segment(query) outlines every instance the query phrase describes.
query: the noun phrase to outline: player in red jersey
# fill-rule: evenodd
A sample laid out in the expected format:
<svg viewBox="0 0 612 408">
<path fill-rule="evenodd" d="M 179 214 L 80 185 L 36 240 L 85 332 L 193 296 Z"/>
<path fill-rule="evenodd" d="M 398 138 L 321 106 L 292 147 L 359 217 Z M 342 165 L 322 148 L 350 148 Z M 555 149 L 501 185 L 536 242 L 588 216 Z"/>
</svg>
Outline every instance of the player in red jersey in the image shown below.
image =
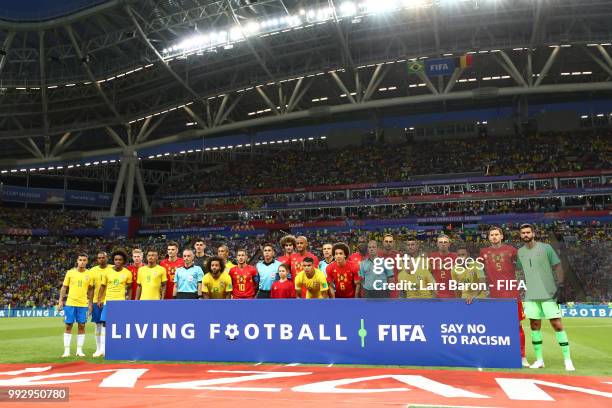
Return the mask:
<svg viewBox="0 0 612 408">
<path fill-rule="evenodd" d="M 437 285 L 436 296 L 439 298 L 455 298 L 456 294 L 454 290 L 449 290 L 449 282 L 452 278 L 451 271 L 456 261 L 457 254 L 449 251 L 450 245 L 450 240 L 448 236 L 444 234 L 438 236 L 436 241 L 438 250 L 437 252 L 432 252 L 429 256 L 429 269 L 433 276 Z M 442 289 L 441 284 L 444 284 Z"/>
<path fill-rule="evenodd" d="M 513 246 L 502 243 L 504 237 L 502 229 L 498 227 L 492 227 L 488 232 L 488 239 L 491 245 L 489 248 L 482 248 L 479 255 L 485 266 L 485 271 L 489 288 L 489 298 L 512 298 L 517 299 L 521 353 L 523 367 L 529 367 L 529 363 L 526 358 L 525 349 L 525 336 L 524 331 L 520 322 L 525 319 L 522 303 L 519 291 L 516 285 L 516 271 L 517 249 Z"/>
<path fill-rule="evenodd" d="M 387 233 L 383 235 L 382 249 L 379 252 L 378 256 L 384 259 L 390 258 L 394 260 L 398 253 L 395 249 L 394 235 Z M 391 290 L 389 294 L 389 298 L 399 298 L 399 291 L 395 290 Z M 394 266 L 393 271 L 394 275 L 393 282 L 397 282 L 398 273 L 399 273 L 398 269 Z"/>
<path fill-rule="evenodd" d="M 278 272 L 280 279 L 272 284 L 270 296 L 272 298 L 287 298 L 292 299 L 296 297 L 295 284 L 287 279 L 290 270 L 289 265 L 281 264 L 278 269 Z"/>
<path fill-rule="evenodd" d="M 308 251 L 308 242 L 307 238 L 303 236 L 296 237 L 296 247 L 297 251 L 291 255 L 291 271 L 294 276 L 297 276 L 298 273 L 303 271 L 302 263 L 304 258 L 309 257 L 314 260 L 313 267 L 318 269 L 319 260 L 315 255 Z"/>
<path fill-rule="evenodd" d="M 291 258 L 295 251 L 296 245 L 296 238 L 292 235 L 287 235 L 282 237 L 280 241 L 281 248 L 284 254 L 276 259 L 281 263 L 289 266 L 289 270 L 288 279 L 292 281 L 291 266 Z"/>
<path fill-rule="evenodd" d="M 136 299 L 136 291 L 138 286 L 137 279 L 138 273 L 138 269 L 145 265 L 142 263 L 143 257 L 143 251 L 138 248 L 132 250 L 132 254 L 133 264 L 129 265 L 126 267 L 132 274 L 132 294 L 131 299 L 134 300 Z"/>
<path fill-rule="evenodd" d="M 315 255 L 308 251 L 308 239 L 304 236 L 300 236 L 296 238 L 296 247 L 297 251 L 291 255 L 291 273 L 293 277 L 297 276 L 301 272 L 304 270 L 302 263 L 304 259 L 308 257 L 313 259 L 313 268 L 317 269 L 319 264 L 319 260 Z M 302 287 L 302 297 L 306 297 L 306 291 L 305 287 Z"/>
<path fill-rule="evenodd" d="M 238 264 L 230 269 L 229 274 L 232 280 L 233 289 L 232 294 L 234 299 L 251 299 L 255 297 L 258 284 L 257 284 L 259 276 L 255 267 L 251 265 L 247 264 L 247 253 L 245 249 L 239 249 L 236 253 L 236 259 Z"/>
<path fill-rule="evenodd" d="M 177 242 L 171 241 L 167 243 L 167 251 L 168 257 L 160 262 L 160 265 L 165 268 L 167 276 L 167 282 L 166 289 L 164 297 L 166 299 L 173 299 L 174 282 L 174 278 L 175 274 L 177 268 L 184 266 L 184 262 L 182 258 L 178 258 L 178 253 L 179 247 Z"/>
<path fill-rule="evenodd" d="M 349 255 L 349 249 L 347 245 L 343 243 L 338 243 L 333 246 L 334 262 L 327 266 L 327 282 L 335 288 L 330 291 L 330 298 L 355 298 L 360 296 L 360 283 L 359 268 L 355 263 L 346 261 Z"/>
<path fill-rule="evenodd" d="M 354 263 L 359 267 L 361 261 L 368 257 L 367 242 L 367 238 L 364 236 L 359 236 L 357 244 L 356 251 L 349 256 L 348 261 Z"/>
</svg>

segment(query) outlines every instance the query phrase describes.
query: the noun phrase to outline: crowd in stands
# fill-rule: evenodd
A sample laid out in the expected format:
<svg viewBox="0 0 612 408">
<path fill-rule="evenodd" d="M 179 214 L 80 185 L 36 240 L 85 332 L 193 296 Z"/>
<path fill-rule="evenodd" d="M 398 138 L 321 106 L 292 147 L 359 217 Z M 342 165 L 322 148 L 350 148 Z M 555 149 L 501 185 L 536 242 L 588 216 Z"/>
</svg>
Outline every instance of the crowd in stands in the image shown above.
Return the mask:
<svg viewBox="0 0 612 408">
<path fill-rule="evenodd" d="M 573 199 L 566 198 L 565 207 L 561 199 L 556 197 L 551 198 L 463 201 L 409 204 L 345 207 L 343 212 L 340 207 L 265 211 L 233 211 L 202 213 L 175 213 L 171 215 L 159 215 L 148 218 L 145 223 L 148 228 L 171 228 L 212 226 L 257 220 L 282 223 L 286 222 L 343 220 L 388 219 L 414 217 L 434 217 L 467 216 L 519 213 L 557 212 L 564 209 L 591 210 L 599 210 L 612 208 L 612 202 L 605 204 L 599 204 L 606 201 L 601 197 L 594 197 L 583 196 Z"/>
<path fill-rule="evenodd" d="M 377 144 L 365 146 L 315 151 L 283 151 L 236 160 L 219 171 L 193 181 L 192 175 L 189 184 L 176 180 L 159 188 L 158 195 L 215 191 L 235 191 L 248 189 L 290 187 L 400 181 L 416 175 L 476 172 L 489 175 L 507 175 L 544 172 L 571 171 L 611 168 L 610 135 L 574 134 L 544 135 L 508 138 L 502 137 L 483 137 L 478 139 L 413 142 L 400 145 Z"/>
<path fill-rule="evenodd" d="M 102 219 L 90 211 L 84 210 L 65 210 L 35 209 L 19 208 L 1 207 L 0 216 L 0 229 L 7 228 L 34 229 L 45 229 L 49 231 L 53 234 L 59 234 L 63 232 L 79 228 L 100 228 Z"/>
<path fill-rule="evenodd" d="M 155 236 L 117 241 L 95 238 L 49 237 L 36 238 L 7 236 L 0 236 L 0 309 L 7 307 L 49 307 L 55 305 L 65 271 L 73 266 L 75 256 L 79 251 L 90 254 L 90 267 L 93 266 L 95 253 L 101 250 L 109 252 L 119 248 L 129 250 L 136 247 L 143 248 L 156 247 L 164 255 L 167 237 Z M 566 285 L 567 294 L 571 300 L 581 289 L 586 295 L 586 300 L 597 302 L 612 302 L 612 224 L 595 223 L 586 225 L 560 223 L 537 226 L 537 235 L 539 240 L 550 243 L 568 258 L 570 265 L 563 265 L 575 273 L 580 286 Z M 312 231 L 306 234 L 310 246 L 309 250 L 321 259 L 321 248 L 324 243 L 348 242 L 351 250 L 355 251 L 359 237 L 381 241 L 384 233 L 393 233 L 396 240 L 395 249 L 402 251 L 404 247 L 402 243 L 407 237 L 415 237 L 420 240 L 422 251 L 427 252 L 435 250 L 435 238 L 441 230 L 410 230 L 406 228 L 365 231 L 355 229 L 343 232 Z M 277 256 L 282 252 L 278 241 L 284 233 L 271 232 L 265 235 L 242 237 L 236 235 L 227 237 L 211 236 L 206 238 L 208 254 L 213 254 L 222 243 L 228 245 L 232 259 L 238 248 L 246 248 L 249 255 L 255 254 L 264 242 L 277 242 Z M 487 245 L 487 225 L 477 225 L 461 228 L 450 225 L 443 228 L 455 246 L 463 242 L 473 256 L 477 256 L 479 249 Z M 506 242 L 518 247 L 522 245 L 518 233 L 518 224 L 508 224 L 501 227 L 506 231 Z M 186 236 L 178 239 L 181 248 L 192 245 L 193 237 Z"/>
<path fill-rule="evenodd" d="M 561 231 L 564 243 L 562 247 L 581 285 L 587 292 L 587 302 L 604 302 L 612 300 L 612 226 L 606 225 L 590 225 L 579 228 L 568 228 Z"/>
</svg>

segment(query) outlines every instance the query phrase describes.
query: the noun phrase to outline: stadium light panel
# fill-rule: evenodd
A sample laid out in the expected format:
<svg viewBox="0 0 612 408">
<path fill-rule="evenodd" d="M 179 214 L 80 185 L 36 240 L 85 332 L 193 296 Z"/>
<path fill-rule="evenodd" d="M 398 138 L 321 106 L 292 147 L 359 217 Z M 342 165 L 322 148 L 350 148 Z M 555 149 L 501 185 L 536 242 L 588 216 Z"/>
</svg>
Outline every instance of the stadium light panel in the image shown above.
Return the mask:
<svg viewBox="0 0 612 408">
<path fill-rule="evenodd" d="M 428 5 L 428 0 L 402 0 L 401 3 L 403 7 L 408 8 L 414 8 L 423 7 Z"/>
<path fill-rule="evenodd" d="M 363 3 L 363 7 L 366 12 L 374 13 L 385 13 L 393 10 L 398 8 L 398 0 L 387 0 L 383 1 L 377 0 L 368 0 Z"/>
<path fill-rule="evenodd" d="M 344 17 L 345 16 L 354 16 L 357 12 L 357 7 L 354 2 L 350 1 L 346 1 L 340 5 L 340 12 L 339 14 Z"/>
</svg>

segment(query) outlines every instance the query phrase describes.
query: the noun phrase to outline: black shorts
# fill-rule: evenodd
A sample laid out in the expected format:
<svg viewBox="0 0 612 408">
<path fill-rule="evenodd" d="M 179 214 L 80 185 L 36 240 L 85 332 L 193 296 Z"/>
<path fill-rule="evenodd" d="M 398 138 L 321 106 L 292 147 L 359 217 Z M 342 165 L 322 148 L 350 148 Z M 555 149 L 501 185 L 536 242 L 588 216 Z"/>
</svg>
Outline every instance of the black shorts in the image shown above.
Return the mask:
<svg viewBox="0 0 612 408">
<path fill-rule="evenodd" d="M 389 291 L 383 290 L 369 290 L 365 289 L 364 292 L 365 298 L 389 298 Z"/>
<path fill-rule="evenodd" d="M 198 295 L 197 293 L 187 292 L 178 292 L 176 296 L 176 299 L 198 299 Z"/>
<path fill-rule="evenodd" d="M 259 290 L 257 294 L 256 298 L 261 299 L 269 299 L 271 295 L 271 291 Z"/>
</svg>

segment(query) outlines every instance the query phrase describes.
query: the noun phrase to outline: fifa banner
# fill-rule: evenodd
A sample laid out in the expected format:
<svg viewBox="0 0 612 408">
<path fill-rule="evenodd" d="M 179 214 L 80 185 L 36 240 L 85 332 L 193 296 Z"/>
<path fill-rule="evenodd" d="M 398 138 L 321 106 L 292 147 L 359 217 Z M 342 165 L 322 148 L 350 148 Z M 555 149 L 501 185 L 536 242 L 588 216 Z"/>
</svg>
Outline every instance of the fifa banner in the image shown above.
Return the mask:
<svg viewBox="0 0 612 408">
<path fill-rule="evenodd" d="M 351 299 L 330 301 L 324 300 L 277 299 L 252 301 L 220 300 L 120 301 L 107 303 L 106 359 L 118 360 L 195 361 L 364 364 L 517 368 L 521 365 L 516 300 L 478 300 L 469 306 L 464 300 L 407 300 Z"/>
<path fill-rule="evenodd" d="M 116 239 L 123 238 L 127 238 L 129 235 L 129 227 L 130 217 L 107 217 L 104 218 L 102 227 L 103 231 L 103 235 L 108 238 Z"/>
<path fill-rule="evenodd" d="M 562 317 L 612 317 L 612 304 L 576 304 L 574 305 L 562 305 L 561 307 Z"/>
<path fill-rule="evenodd" d="M 0 309 L 0 318 L 6 317 L 7 318 L 17 318 L 40 317 L 64 317 L 64 311 L 59 311 L 53 307 L 51 308 L 20 308 Z"/>
</svg>

